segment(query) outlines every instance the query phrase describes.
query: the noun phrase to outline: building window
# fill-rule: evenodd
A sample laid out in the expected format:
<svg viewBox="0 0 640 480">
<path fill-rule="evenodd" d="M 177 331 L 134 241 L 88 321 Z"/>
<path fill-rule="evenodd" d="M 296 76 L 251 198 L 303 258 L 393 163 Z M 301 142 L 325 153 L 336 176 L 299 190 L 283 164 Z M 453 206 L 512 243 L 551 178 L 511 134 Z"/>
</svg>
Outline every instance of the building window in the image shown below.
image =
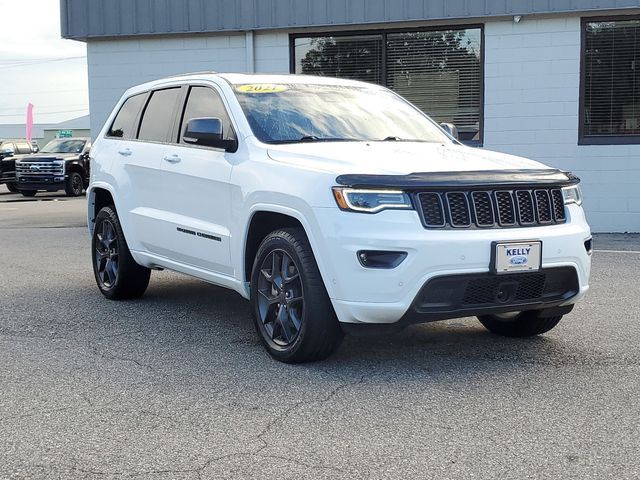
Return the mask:
<svg viewBox="0 0 640 480">
<path fill-rule="evenodd" d="M 339 77 L 358 80 L 384 85 L 406 98 L 438 122 L 454 123 L 458 128 L 461 140 L 467 144 L 482 145 L 483 72 L 482 57 L 482 27 L 455 29 L 435 29 L 415 31 L 392 31 L 370 32 L 361 35 L 352 33 L 327 36 L 293 36 L 292 41 L 292 73 Z"/>
<path fill-rule="evenodd" d="M 580 144 L 621 144 L 640 143 L 640 75 L 637 71 L 640 67 L 640 19 L 587 19 L 583 21 L 582 90 L 580 109 Z"/>
</svg>

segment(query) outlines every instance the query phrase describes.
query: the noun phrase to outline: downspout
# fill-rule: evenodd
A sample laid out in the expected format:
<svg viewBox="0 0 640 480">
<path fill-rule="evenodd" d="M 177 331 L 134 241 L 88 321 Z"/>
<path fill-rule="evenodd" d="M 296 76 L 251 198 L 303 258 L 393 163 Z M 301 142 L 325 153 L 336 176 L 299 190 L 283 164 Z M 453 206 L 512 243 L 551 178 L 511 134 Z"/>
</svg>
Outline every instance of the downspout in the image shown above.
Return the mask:
<svg viewBox="0 0 640 480">
<path fill-rule="evenodd" d="M 246 56 L 246 73 L 255 73 L 255 63 L 254 40 L 254 32 L 252 31 L 245 32 Z"/>
</svg>

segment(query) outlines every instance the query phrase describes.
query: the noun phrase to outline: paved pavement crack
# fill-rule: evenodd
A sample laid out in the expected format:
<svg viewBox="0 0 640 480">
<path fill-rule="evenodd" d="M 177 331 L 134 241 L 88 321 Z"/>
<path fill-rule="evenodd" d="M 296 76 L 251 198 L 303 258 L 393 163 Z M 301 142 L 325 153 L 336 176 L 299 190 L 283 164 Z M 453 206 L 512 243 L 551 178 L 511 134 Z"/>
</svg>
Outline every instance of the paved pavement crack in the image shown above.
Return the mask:
<svg viewBox="0 0 640 480">
<path fill-rule="evenodd" d="M 77 406 L 67 406 L 69 407 L 64 407 L 52 409 L 47 409 L 40 411 L 33 411 L 28 413 L 8 416 L 0 418 L 0 424 L 6 421 L 15 420 L 19 420 L 52 413 L 57 413 L 66 411 L 78 408 Z"/>
</svg>

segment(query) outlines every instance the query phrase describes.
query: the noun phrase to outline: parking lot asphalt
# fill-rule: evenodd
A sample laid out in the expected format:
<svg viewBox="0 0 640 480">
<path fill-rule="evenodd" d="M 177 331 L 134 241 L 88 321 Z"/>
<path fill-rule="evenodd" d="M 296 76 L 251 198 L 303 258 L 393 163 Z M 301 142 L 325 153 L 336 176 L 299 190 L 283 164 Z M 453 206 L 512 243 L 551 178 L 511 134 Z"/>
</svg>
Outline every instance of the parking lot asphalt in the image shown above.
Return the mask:
<svg viewBox="0 0 640 480">
<path fill-rule="evenodd" d="M 253 329 L 247 303 L 235 293 L 169 272 L 154 272 L 147 295 L 137 301 L 109 302 L 98 293 L 92 275 L 84 216 L 85 200 L 41 194 L 26 203 L 0 189 L 0 478 L 137 478 L 172 479 L 238 478 L 315 479 L 319 478 L 548 479 L 640 479 L 640 236 L 596 236 L 592 288 L 587 298 L 549 334 L 530 340 L 504 339 L 488 334 L 474 318 L 411 327 L 390 337 L 347 338 L 337 353 L 325 362 L 295 366 L 280 364 L 266 355 Z"/>
</svg>

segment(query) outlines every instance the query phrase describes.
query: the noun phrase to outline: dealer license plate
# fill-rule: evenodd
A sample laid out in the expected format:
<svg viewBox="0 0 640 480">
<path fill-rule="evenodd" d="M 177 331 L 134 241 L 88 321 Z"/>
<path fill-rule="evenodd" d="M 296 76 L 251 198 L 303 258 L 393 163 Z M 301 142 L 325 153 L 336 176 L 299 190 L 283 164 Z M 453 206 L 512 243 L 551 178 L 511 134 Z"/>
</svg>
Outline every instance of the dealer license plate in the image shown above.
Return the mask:
<svg viewBox="0 0 640 480">
<path fill-rule="evenodd" d="M 491 268 L 494 273 L 500 274 L 537 271 L 541 269 L 542 251 L 542 241 L 529 241 L 527 242 L 494 242 L 492 246 L 493 248 L 492 263 Z"/>
</svg>

